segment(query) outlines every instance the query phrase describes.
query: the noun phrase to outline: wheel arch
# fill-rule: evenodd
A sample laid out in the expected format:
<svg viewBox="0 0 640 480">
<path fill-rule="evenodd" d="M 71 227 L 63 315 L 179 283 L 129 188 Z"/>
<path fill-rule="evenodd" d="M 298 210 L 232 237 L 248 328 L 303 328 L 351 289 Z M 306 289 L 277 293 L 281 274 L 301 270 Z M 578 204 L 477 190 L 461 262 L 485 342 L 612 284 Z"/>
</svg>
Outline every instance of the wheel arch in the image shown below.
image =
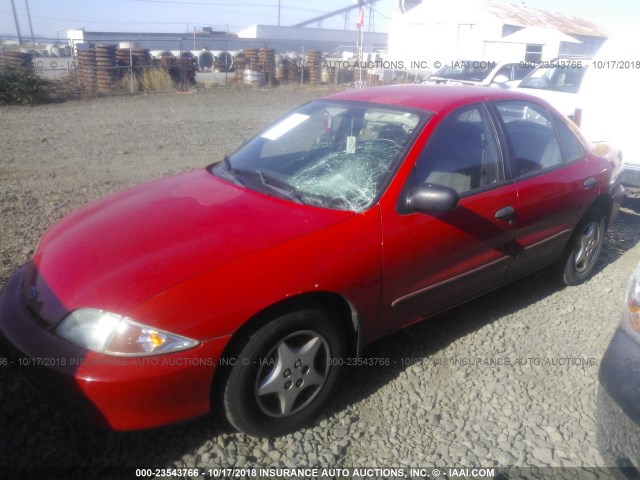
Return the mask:
<svg viewBox="0 0 640 480">
<path fill-rule="evenodd" d="M 343 330 L 346 336 L 347 352 L 347 357 L 356 357 L 360 355 L 363 341 L 363 328 L 360 317 L 353 303 L 343 296 L 334 292 L 323 291 L 304 293 L 289 297 L 267 307 L 262 310 L 243 323 L 240 328 L 235 331 L 220 357 L 222 359 L 236 358 L 251 335 L 274 318 L 290 312 L 307 308 L 318 307 L 330 311 L 336 315 L 337 323 Z M 230 371 L 229 365 L 219 363 L 214 373 L 211 394 L 212 411 L 217 406 L 222 406 L 222 393 L 224 389 L 224 384 Z"/>
<path fill-rule="evenodd" d="M 614 202 L 611 196 L 607 193 L 600 195 L 590 206 L 585 213 L 585 215 L 596 209 L 605 216 L 606 227 L 609 228 L 609 220 L 613 211 Z"/>
<path fill-rule="evenodd" d="M 600 196 L 586 209 L 578 222 L 573 229 L 569 238 L 565 246 L 563 255 L 559 264 L 563 281 L 566 286 L 574 286 L 582 283 L 588 280 L 594 273 L 594 269 L 602 247 L 604 237 L 613 208 L 613 201 L 610 196 L 605 194 Z M 595 256 L 595 260 L 589 260 L 590 264 L 585 271 L 578 269 L 577 265 L 571 265 L 570 262 L 574 262 L 573 255 L 577 245 L 578 239 L 590 219 L 593 220 L 598 219 L 603 223 Z"/>
<path fill-rule="evenodd" d="M 613 205 L 613 201 L 608 194 L 602 194 L 593 201 L 585 210 L 579 220 L 573 228 L 564 247 L 564 255 L 567 255 L 572 247 L 572 242 L 576 235 L 577 231 L 584 219 L 595 212 L 603 214 L 605 217 L 605 228 L 608 228 L 609 218 L 612 212 Z"/>
</svg>

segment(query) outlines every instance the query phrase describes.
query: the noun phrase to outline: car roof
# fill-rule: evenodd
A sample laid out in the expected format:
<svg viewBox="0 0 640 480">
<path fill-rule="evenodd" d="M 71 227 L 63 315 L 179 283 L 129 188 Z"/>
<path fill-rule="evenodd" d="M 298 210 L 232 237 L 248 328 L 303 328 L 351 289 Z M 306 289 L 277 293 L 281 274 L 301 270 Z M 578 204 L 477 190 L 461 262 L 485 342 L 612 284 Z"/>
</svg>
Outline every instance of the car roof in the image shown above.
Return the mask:
<svg viewBox="0 0 640 480">
<path fill-rule="evenodd" d="M 355 101 L 397 106 L 426 110 L 436 113 L 445 112 L 464 105 L 490 100 L 513 100 L 517 99 L 531 101 L 546 106 L 546 102 L 541 101 L 535 97 L 524 93 L 503 89 L 498 89 L 470 86 L 461 86 L 413 84 L 399 85 L 348 90 L 325 97 L 325 99 Z"/>
</svg>

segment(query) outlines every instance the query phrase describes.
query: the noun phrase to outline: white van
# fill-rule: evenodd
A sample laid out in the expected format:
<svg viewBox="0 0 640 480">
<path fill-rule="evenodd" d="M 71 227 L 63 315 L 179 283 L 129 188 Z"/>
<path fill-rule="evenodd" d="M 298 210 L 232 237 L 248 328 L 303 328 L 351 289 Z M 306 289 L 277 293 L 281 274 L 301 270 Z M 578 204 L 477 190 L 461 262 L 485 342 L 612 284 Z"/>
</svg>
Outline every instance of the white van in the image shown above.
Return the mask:
<svg viewBox="0 0 640 480">
<path fill-rule="evenodd" d="M 640 137 L 637 126 L 640 109 L 640 32 L 627 31 L 614 35 L 605 42 L 591 62 L 588 70 L 583 79 L 579 92 L 580 126 L 587 137 L 594 142 L 607 142 L 621 149 L 624 162 L 621 182 L 625 189 L 626 196 L 632 198 L 640 198 Z"/>
<path fill-rule="evenodd" d="M 544 99 L 579 125 L 586 137 L 595 143 L 604 142 L 616 148 L 622 156 L 624 163 L 620 180 L 625 189 L 625 195 L 630 198 L 640 198 L 640 137 L 637 133 L 635 117 L 640 110 L 640 33 L 629 31 L 617 34 L 606 40 L 593 59 L 556 59 L 540 66 L 518 84 L 517 89 Z"/>
<path fill-rule="evenodd" d="M 541 62 L 538 67 L 518 84 L 516 89 L 543 99 L 550 103 L 560 112 L 575 121 L 575 113 L 580 101 L 579 93 L 581 85 L 590 64 L 592 60 L 584 58 L 565 58 Z"/>
</svg>

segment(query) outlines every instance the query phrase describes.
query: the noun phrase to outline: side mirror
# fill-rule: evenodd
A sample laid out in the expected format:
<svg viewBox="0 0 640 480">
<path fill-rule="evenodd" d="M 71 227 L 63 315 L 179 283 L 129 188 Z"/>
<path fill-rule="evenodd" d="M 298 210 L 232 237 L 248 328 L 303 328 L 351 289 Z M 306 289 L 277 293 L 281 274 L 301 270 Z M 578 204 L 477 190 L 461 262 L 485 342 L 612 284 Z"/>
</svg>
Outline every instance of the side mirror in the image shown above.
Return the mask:
<svg viewBox="0 0 640 480">
<path fill-rule="evenodd" d="M 408 213 L 413 212 L 424 212 L 428 211 L 443 212 L 447 212 L 452 210 L 457 206 L 459 199 L 458 193 L 452 188 L 435 184 L 423 184 L 412 189 L 406 196 L 404 211 Z"/>
<path fill-rule="evenodd" d="M 493 83 L 504 84 L 505 84 L 510 81 L 508 77 L 505 75 L 498 75 L 493 79 Z"/>
</svg>

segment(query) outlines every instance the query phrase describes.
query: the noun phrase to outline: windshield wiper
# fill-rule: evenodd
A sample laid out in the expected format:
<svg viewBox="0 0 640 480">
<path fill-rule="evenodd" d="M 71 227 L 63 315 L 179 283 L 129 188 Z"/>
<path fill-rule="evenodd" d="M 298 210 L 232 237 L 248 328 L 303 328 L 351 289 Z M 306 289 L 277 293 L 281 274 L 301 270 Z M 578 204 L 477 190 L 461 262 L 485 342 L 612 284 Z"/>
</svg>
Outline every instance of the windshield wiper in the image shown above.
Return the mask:
<svg viewBox="0 0 640 480">
<path fill-rule="evenodd" d="M 216 165 L 216 164 L 212 165 L 215 167 L 223 167 L 221 168 L 216 168 L 215 173 L 230 181 L 236 185 L 241 186 L 245 186 L 232 172 L 232 166 L 231 168 L 229 157 L 225 155 L 222 162 Z M 213 173 L 213 167 L 209 170 Z"/>
<path fill-rule="evenodd" d="M 225 166 L 231 173 L 243 176 L 248 176 L 259 179 L 261 184 L 266 187 L 271 191 L 274 192 L 280 196 L 289 199 L 298 203 L 305 204 L 297 189 L 283 180 L 265 173 L 261 170 L 240 168 L 232 167 L 228 159 L 225 159 Z"/>
</svg>

